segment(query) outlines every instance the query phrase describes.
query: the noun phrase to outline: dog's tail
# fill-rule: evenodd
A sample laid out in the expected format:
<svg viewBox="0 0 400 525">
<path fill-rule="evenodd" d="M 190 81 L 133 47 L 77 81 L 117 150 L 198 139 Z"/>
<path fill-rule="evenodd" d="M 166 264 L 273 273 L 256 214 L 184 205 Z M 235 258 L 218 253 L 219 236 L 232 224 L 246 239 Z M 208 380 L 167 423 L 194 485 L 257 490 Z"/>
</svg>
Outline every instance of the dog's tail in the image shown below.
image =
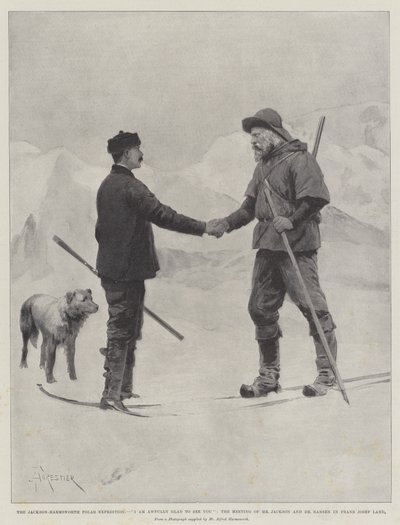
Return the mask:
<svg viewBox="0 0 400 525">
<path fill-rule="evenodd" d="M 30 340 L 32 344 L 36 349 L 37 343 L 39 333 L 34 321 L 32 313 L 32 306 L 35 296 L 32 296 L 23 303 L 21 308 L 20 315 L 20 328 L 22 335 L 23 341 L 22 354 L 20 366 L 22 368 L 26 368 L 27 366 L 28 341 Z"/>
</svg>

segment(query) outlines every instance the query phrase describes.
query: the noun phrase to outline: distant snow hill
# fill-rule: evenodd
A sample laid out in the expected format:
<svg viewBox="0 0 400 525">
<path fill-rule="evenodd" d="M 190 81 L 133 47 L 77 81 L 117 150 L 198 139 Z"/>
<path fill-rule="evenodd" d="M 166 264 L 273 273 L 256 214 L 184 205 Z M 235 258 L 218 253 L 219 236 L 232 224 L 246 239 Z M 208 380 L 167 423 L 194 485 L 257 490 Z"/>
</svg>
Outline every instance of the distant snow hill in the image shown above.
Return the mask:
<svg viewBox="0 0 400 525">
<path fill-rule="evenodd" d="M 289 124 L 295 131 L 298 138 L 308 140 L 314 136 L 316 125 L 323 114 L 326 118 L 323 134 L 323 143 L 333 143 L 347 149 L 351 149 L 361 145 L 365 145 L 389 155 L 390 149 L 389 104 L 374 101 L 353 105 L 346 105 L 330 108 L 322 108 L 310 113 L 289 119 Z"/>
<path fill-rule="evenodd" d="M 358 105 L 324 109 L 290 120 L 284 124 L 294 137 L 307 143 L 309 151 L 312 151 L 316 130 L 321 116 L 325 114 L 326 118 L 318 154 L 318 161 L 322 169 L 331 194 L 331 204 L 356 218 L 384 230 L 388 230 L 389 216 L 390 160 L 388 154 L 390 141 L 389 136 L 388 115 L 389 109 L 387 104 L 379 103 L 366 103 Z M 203 157 L 200 162 L 177 173 L 198 188 L 209 188 L 214 191 L 228 195 L 241 202 L 248 183 L 252 176 L 255 165 L 248 135 L 243 132 L 237 132 L 230 135 L 218 138 Z"/>
<path fill-rule="evenodd" d="M 29 271 L 34 280 L 59 267 L 60 262 L 69 256 L 56 250 L 51 240 L 53 234 L 59 235 L 94 265 L 97 246 L 93 236 L 96 218 L 95 197 L 98 186 L 107 173 L 101 168 L 84 163 L 76 155 L 64 148 L 58 148 L 45 153 L 25 142 L 15 142 L 11 144 L 10 172 L 13 276 L 17 278 Z M 386 229 L 388 217 L 389 160 L 384 152 L 369 145 L 353 145 L 351 150 L 337 144 L 327 143 L 327 133 L 321 143 L 319 159 L 332 194 L 332 205 L 323 210 L 322 234 L 325 243 L 346 243 L 346 251 L 353 246 L 368 246 L 372 249 L 385 250 L 388 244 Z M 217 139 L 200 163 L 178 173 L 159 173 L 144 165 L 136 174 L 161 200 L 181 213 L 203 220 L 227 215 L 238 207 L 254 166 L 246 134 L 235 134 Z M 155 228 L 156 241 L 163 266 L 163 275 L 168 276 L 197 264 L 223 265 L 227 255 L 250 250 L 253 224 L 217 240 L 206 236 L 199 238 Z M 310 129 L 318 119 L 318 115 L 312 115 L 300 121 Z M 357 107 L 358 115 L 373 115 L 377 119 L 377 114 L 365 107 Z M 336 194 L 344 205 L 341 211 L 340 201 L 335 196 Z"/>
</svg>

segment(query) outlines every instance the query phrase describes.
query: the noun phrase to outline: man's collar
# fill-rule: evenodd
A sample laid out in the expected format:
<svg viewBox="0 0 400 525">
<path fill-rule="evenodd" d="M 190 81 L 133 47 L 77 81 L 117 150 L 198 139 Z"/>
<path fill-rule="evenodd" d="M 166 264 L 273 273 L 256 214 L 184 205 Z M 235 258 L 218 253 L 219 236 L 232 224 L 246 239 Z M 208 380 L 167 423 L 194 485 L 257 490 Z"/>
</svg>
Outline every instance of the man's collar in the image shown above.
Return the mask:
<svg viewBox="0 0 400 525">
<path fill-rule="evenodd" d="M 263 158 L 264 161 L 267 161 L 273 157 L 277 155 L 282 151 L 280 150 L 284 150 L 288 143 L 287 141 L 286 141 L 276 146 L 265 156 Z"/>
<path fill-rule="evenodd" d="M 112 172 L 117 172 L 121 173 L 128 174 L 131 176 L 133 176 L 133 174 L 131 170 L 121 164 L 114 164 L 112 167 Z"/>
<path fill-rule="evenodd" d="M 308 146 L 297 139 L 293 139 L 283 143 L 273 149 L 267 156 L 263 158 L 263 162 L 267 162 L 272 159 L 280 155 L 288 152 L 297 151 L 306 151 Z"/>
</svg>

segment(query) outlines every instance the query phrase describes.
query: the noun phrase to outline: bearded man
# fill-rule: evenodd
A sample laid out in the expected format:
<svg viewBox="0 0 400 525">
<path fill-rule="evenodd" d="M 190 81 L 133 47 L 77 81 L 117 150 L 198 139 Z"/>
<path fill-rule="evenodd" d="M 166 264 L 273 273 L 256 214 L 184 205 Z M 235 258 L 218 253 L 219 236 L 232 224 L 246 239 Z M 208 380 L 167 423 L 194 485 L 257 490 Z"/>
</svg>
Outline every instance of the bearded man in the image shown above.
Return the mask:
<svg viewBox="0 0 400 525">
<path fill-rule="evenodd" d="M 253 234 L 253 248 L 257 250 L 253 273 L 251 294 L 248 309 L 255 326 L 256 339 L 259 347 L 260 365 L 259 374 L 251 385 L 243 384 L 240 389 L 241 397 L 260 397 L 279 390 L 280 364 L 279 339 L 282 333 L 278 323 L 280 309 L 286 292 L 308 321 L 310 334 L 313 338 L 316 352 L 316 363 L 318 374 L 314 382 L 303 387 L 303 394 L 308 397 L 325 395 L 335 383 L 335 379 L 294 268 L 286 251 L 280 234 L 285 231 L 334 359 L 337 355 L 336 328 L 328 308 L 327 301 L 319 283 L 317 263 L 317 251 L 321 246 L 319 226 L 321 208 L 330 202 L 329 192 L 324 182 L 323 175 L 315 159 L 307 150 L 307 145 L 291 137 L 287 130 L 283 128 L 280 114 L 269 108 L 258 111 L 254 116 L 242 120 L 243 130 L 250 134 L 257 166 L 245 193 L 245 200 L 239 209 L 227 217 L 211 221 L 219 236 L 244 226 L 257 217 L 258 222 Z M 269 191 L 277 214 L 275 219 L 264 191 Z"/>
</svg>

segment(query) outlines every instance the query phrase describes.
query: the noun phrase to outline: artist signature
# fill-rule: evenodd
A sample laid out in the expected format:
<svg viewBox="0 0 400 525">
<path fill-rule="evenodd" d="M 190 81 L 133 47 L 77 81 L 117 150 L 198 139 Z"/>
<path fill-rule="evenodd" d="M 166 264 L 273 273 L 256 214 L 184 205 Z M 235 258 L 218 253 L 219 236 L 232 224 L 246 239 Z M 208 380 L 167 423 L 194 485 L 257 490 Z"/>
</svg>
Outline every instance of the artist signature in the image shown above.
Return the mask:
<svg viewBox="0 0 400 525">
<path fill-rule="evenodd" d="M 55 487 L 59 482 L 68 483 L 73 483 L 77 488 L 83 492 L 85 491 L 72 474 L 57 474 L 49 473 L 40 465 L 37 467 L 31 467 L 34 471 L 33 477 L 27 481 L 34 484 L 36 493 L 39 485 L 47 483 L 51 490 L 55 493 Z"/>
</svg>

